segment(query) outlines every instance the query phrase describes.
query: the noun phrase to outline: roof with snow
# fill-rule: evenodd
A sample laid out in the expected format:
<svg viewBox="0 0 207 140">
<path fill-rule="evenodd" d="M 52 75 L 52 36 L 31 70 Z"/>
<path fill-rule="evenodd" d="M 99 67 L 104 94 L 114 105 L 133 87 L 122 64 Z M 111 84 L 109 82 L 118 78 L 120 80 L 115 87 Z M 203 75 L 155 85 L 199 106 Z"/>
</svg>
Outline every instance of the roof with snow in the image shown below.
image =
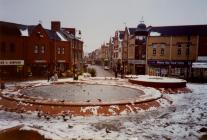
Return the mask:
<svg viewBox="0 0 207 140">
<path fill-rule="evenodd" d="M 33 31 L 33 29 L 38 25 L 25 25 L 14 23 L 7 22 L 1 21 L 0 22 L 0 34 L 2 35 L 19 36 L 30 36 Z M 80 40 L 80 38 L 74 36 L 73 33 L 68 31 L 68 29 L 70 29 L 72 32 L 72 28 L 62 28 L 58 32 L 43 28 L 47 34 L 49 38 L 49 39 L 61 41 L 68 41 L 72 39 Z"/>
<path fill-rule="evenodd" d="M 173 36 L 182 35 L 207 35 L 207 25 L 184 25 L 180 26 L 164 26 L 152 27 L 150 28 L 150 32 L 156 32 L 156 33 L 161 35 L 164 36 L 175 35 Z"/>
</svg>

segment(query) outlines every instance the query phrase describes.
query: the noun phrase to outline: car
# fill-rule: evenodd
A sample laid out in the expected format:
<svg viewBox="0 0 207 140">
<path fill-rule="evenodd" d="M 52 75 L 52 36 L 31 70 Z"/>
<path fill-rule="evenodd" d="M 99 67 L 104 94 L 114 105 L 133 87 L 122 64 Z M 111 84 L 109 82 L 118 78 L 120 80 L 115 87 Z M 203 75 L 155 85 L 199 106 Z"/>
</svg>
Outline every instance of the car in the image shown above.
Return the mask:
<svg viewBox="0 0 207 140">
<path fill-rule="evenodd" d="M 104 66 L 104 70 L 109 70 L 109 67 L 108 66 Z"/>
</svg>

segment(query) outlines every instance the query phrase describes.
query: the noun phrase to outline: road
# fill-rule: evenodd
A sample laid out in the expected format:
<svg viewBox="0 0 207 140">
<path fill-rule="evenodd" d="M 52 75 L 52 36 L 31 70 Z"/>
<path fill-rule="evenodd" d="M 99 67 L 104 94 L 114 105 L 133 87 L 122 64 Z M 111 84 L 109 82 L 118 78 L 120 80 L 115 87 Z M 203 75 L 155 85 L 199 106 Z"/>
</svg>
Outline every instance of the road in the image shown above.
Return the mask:
<svg viewBox="0 0 207 140">
<path fill-rule="evenodd" d="M 113 71 L 112 73 L 110 70 L 104 70 L 104 67 L 102 66 L 94 65 L 90 65 L 87 67 L 96 69 L 96 76 L 99 77 L 114 77 Z"/>
</svg>

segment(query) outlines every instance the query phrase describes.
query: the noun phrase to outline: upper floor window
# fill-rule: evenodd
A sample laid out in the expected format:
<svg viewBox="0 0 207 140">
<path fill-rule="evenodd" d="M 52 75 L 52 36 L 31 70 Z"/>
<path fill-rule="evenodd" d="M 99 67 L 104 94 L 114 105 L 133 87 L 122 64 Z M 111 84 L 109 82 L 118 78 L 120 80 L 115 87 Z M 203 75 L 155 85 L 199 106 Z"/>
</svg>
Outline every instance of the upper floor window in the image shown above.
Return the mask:
<svg viewBox="0 0 207 140">
<path fill-rule="evenodd" d="M 164 55 L 164 48 L 161 48 L 161 55 Z"/>
<path fill-rule="evenodd" d="M 65 50 L 64 46 L 61 50 L 61 53 L 64 54 Z"/>
<path fill-rule="evenodd" d="M 161 50 L 160 54 L 161 52 L 161 55 L 164 55 L 165 51 L 165 44 L 161 44 L 160 46 Z"/>
<path fill-rule="evenodd" d="M 57 48 L 57 53 L 60 54 L 60 47 Z"/>
<path fill-rule="evenodd" d="M 190 54 L 190 48 L 188 46 L 186 49 L 186 56 L 189 56 Z"/>
<path fill-rule="evenodd" d="M 152 49 L 153 55 L 156 55 L 156 51 L 157 45 L 156 44 L 152 44 Z"/>
<path fill-rule="evenodd" d="M 35 45 L 34 49 L 34 53 L 37 54 L 38 52 L 38 45 Z"/>
<path fill-rule="evenodd" d="M 181 50 L 181 44 L 179 44 L 177 50 L 177 55 L 181 55 L 182 51 Z"/>
<path fill-rule="evenodd" d="M 41 53 L 44 54 L 45 52 L 45 46 L 43 44 L 41 47 Z"/>
</svg>

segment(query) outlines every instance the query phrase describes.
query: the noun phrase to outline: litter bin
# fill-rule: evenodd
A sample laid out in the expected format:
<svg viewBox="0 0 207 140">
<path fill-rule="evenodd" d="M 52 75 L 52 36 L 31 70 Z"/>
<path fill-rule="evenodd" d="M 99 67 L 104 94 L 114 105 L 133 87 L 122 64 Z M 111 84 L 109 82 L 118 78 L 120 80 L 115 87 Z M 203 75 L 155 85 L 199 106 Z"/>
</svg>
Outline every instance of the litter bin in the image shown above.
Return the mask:
<svg viewBox="0 0 207 140">
<path fill-rule="evenodd" d="M 1 89 L 5 89 L 5 82 L 4 81 L 0 81 L 0 87 Z"/>
</svg>

